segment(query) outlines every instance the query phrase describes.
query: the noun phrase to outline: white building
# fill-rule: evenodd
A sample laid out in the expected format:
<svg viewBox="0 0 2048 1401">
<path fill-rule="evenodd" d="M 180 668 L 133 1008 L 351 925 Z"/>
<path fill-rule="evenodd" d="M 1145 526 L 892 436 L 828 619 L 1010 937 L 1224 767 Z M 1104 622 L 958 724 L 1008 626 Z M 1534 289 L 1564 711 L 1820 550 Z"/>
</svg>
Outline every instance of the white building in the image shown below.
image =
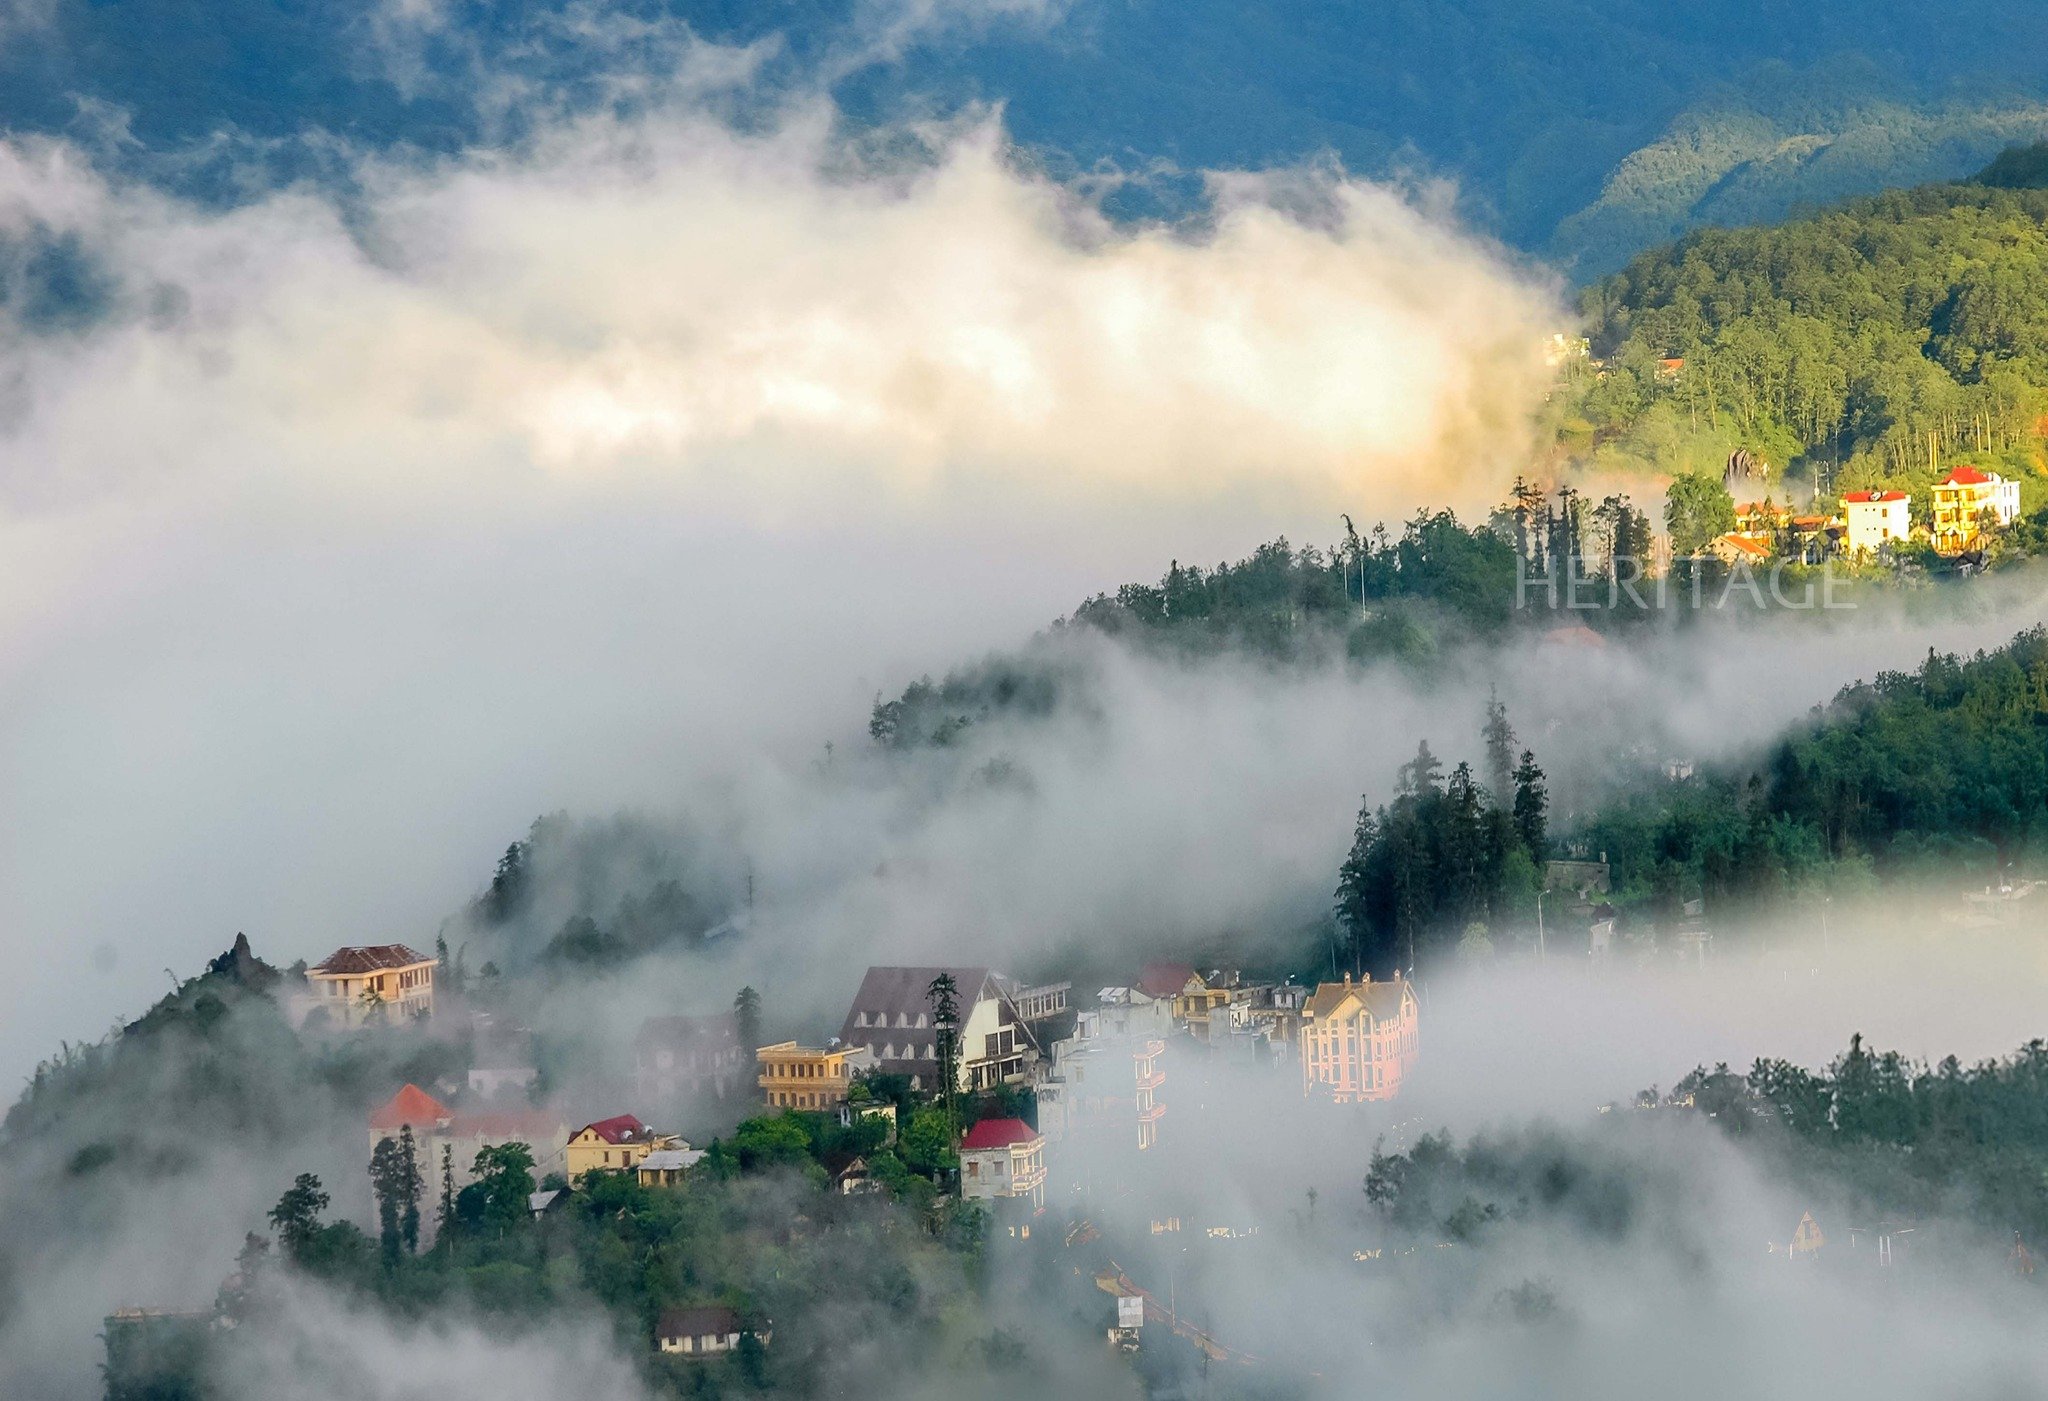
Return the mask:
<svg viewBox="0 0 2048 1401">
<path fill-rule="evenodd" d="M 1910 535 L 1910 494 L 1900 491 L 1873 490 L 1847 493 L 1841 499 L 1846 530 L 1845 545 L 1851 554 L 1865 550 L 1875 553 L 1887 542 L 1905 540 Z"/>
<path fill-rule="evenodd" d="M 960 1150 L 960 1195 L 967 1199 L 1011 1199 L 1035 1211 L 1042 1209 L 1045 1178 L 1044 1138 L 1020 1119 L 986 1119 L 974 1125 L 963 1138 Z"/>
</svg>

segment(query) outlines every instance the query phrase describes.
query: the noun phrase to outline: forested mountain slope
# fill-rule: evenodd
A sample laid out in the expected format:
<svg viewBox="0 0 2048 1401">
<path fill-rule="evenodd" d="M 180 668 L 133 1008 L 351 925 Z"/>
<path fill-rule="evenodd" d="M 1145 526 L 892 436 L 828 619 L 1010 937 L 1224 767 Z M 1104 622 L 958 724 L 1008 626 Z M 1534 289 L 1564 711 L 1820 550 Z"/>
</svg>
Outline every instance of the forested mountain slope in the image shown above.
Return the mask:
<svg viewBox="0 0 2048 1401">
<path fill-rule="evenodd" d="M 2043 152 L 2033 147 L 2005 158 L 1978 181 L 1886 193 L 1773 227 L 1703 231 L 1638 258 L 1585 295 L 1596 368 L 1581 368 L 1563 430 L 1566 449 L 1598 465 L 1718 471 L 1730 450 L 1747 447 L 1774 468 L 1833 492 L 1882 485 L 1922 490 L 1949 467 L 1964 461 L 2028 479 L 2041 469 L 2043 396 L 2048 394 L 2048 188 L 2027 187 Z"/>
</svg>

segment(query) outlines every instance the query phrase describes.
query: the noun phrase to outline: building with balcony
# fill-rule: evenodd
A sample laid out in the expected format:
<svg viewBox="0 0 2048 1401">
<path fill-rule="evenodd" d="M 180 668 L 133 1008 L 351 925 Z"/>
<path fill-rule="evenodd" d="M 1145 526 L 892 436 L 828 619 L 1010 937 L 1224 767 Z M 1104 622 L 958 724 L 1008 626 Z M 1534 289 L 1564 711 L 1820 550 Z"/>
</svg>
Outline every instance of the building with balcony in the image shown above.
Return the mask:
<svg viewBox="0 0 2048 1401">
<path fill-rule="evenodd" d="M 1327 1096 L 1340 1104 L 1393 1099 L 1417 1062 L 1419 1009 L 1411 984 L 1397 976 L 1392 981 L 1352 980 L 1348 973 L 1342 983 L 1322 983 L 1307 1001 L 1299 1034 L 1304 1093 Z"/>
<path fill-rule="evenodd" d="M 986 1119 L 974 1125 L 963 1138 L 960 1148 L 960 1188 L 963 1199 L 1004 1200 L 1027 1207 L 1034 1213 L 1042 1209 L 1045 1178 L 1044 1138 L 1021 1119 Z"/>
<path fill-rule="evenodd" d="M 1023 991 L 1012 980 L 981 967 L 883 967 L 869 967 L 837 1037 L 842 1046 L 868 1048 L 882 1073 L 907 1075 L 917 1089 L 930 1091 L 938 1086 L 940 1037 L 930 997 L 930 985 L 943 973 L 954 983 L 958 1024 L 954 1031 L 956 1087 L 964 1092 L 1026 1081 L 1040 1054 L 1036 1033 L 1019 1013 L 1014 999 Z"/>
<path fill-rule="evenodd" d="M 854 1077 L 877 1066 L 876 1056 L 865 1046 L 842 1046 L 834 1048 L 809 1048 L 792 1040 L 759 1048 L 755 1054 L 760 1073 L 757 1082 L 766 1104 L 772 1108 L 818 1111 L 834 1109 L 844 1103 Z"/>
<path fill-rule="evenodd" d="M 436 960 L 401 944 L 378 946 L 352 946 L 339 949 L 305 972 L 310 991 L 291 998 L 289 1008 L 295 1025 L 323 1025 L 344 1028 L 432 1014 Z"/>
<path fill-rule="evenodd" d="M 1976 547 L 1986 526 L 2008 526 L 2020 515 L 2019 482 L 1966 465 L 1954 469 L 1932 489 L 1932 539 L 1937 552 L 1958 555 Z"/>
<path fill-rule="evenodd" d="M 1097 1010 L 1078 1014 L 1075 1034 L 1054 1044 L 1048 1073 L 1034 1087 L 1040 1130 L 1050 1142 L 1086 1135 L 1124 1136 L 1141 1151 L 1154 1146 L 1166 1107 L 1157 1095 L 1164 1082 L 1163 1062 L 1167 1044 L 1162 1037 L 1123 1034 Z"/>
</svg>

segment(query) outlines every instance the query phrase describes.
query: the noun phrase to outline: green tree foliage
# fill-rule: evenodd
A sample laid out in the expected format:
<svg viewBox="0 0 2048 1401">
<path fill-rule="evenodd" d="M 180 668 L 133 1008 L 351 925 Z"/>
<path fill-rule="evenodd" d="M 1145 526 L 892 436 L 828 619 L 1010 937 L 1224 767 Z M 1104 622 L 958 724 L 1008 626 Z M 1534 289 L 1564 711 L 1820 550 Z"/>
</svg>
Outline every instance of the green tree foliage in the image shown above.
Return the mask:
<svg viewBox="0 0 2048 1401">
<path fill-rule="evenodd" d="M 1662 783 L 1615 801 L 1577 829 L 1584 845 L 1609 853 L 1618 898 L 1668 915 L 1679 900 L 1703 895 L 1718 910 L 1773 901 L 1793 890 L 1856 877 L 1867 863 L 1880 875 L 1949 872 L 1981 879 L 2001 863 L 2035 861 L 2048 851 L 2048 630 L 2024 631 L 2005 647 L 1966 658 L 1931 651 L 1919 668 L 1853 684 L 1753 764 Z"/>
<path fill-rule="evenodd" d="M 1506 807 L 1475 780 L 1469 764 L 1459 763 L 1447 776 L 1425 740 L 1413 760 L 1401 767 L 1393 800 L 1375 809 L 1368 799 L 1359 812 L 1351 848 L 1339 871 L 1334 913 L 1349 942 L 1351 960 L 1373 974 L 1404 966 L 1411 969 L 1436 952 L 1454 947 L 1475 924 L 1485 930 L 1532 898 L 1543 849 L 1542 775 L 1528 750 L 1512 776 L 1515 787 L 1512 808 Z M 1504 711 L 1494 707 L 1484 735 L 1490 741 L 1510 733 Z"/>
<path fill-rule="evenodd" d="M 535 1190 L 534 1159 L 529 1145 L 517 1141 L 483 1147 L 477 1152 L 471 1168 L 473 1181 L 456 1195 L 456 1219 L 465 1230 L 503 1233 L 515 1228 L 527 1218 L 529 1199 Z"/>
<path fill-rule="evenodd" d="M 1732 448 L 1753 449 L 1778 469 L 1802 463 L 1832 491 L 1883 485 L 1924 492 L 1947 468 L 1967 461 L 2029 478 L 2041 445 L 2037 426 L 2048 392 L 2048 193 L 2021 174 L 2042 158 L 2038 151 L 2005 157 L 1979 183 L 1933 186 L 1877 196 L 1775 227 L 1704 231 L 1638 258 L 1584 297 L 1601 373 L 1580 378 L 1570 414 L 1594 435 L 1597 452 L 1691 476 L 1714 473 Z M 1684 510 L 1674 510 L 1674 543 L 1683 554 L 1720 515 L 1703 485 L 1688 484 Z"/>
<path fill-rule="evenodd" d="M 1735 529 L 1736 519 L 1732 496 L 1720 479 L 1703 473 L 1681 473 L 1671 482 L 1666 499 L 1666 526 L 1674 555 L 1694 555 L 1714 538 Z"/>
<path fill-rule="evenodd" d="M 939 1070 L 938 1094 L 950 1120 L 953 1115 L 959 1080 L 957 1039 L 959 1028 L 959 990 L 950 973 L 940 972 L 926 989 L 936 1035 Z"/>
<path fill-rule="evenodd" d="M 296 1259 L 305 1253 L 321 1228 L 320 1218 L 330 1205 L 330 1199 L 316 1175 L 302 1172 L 269 1213 L 269 1220 L 286 1255 Z"/>
<path fill-rule="evenodd" d="M 760 1046 L 761 997 L 752 986 L 743 986 L 735 996 L 733 1008 L 740 1046 L 743 1053 L 750 1055 Z"/>
</svg>

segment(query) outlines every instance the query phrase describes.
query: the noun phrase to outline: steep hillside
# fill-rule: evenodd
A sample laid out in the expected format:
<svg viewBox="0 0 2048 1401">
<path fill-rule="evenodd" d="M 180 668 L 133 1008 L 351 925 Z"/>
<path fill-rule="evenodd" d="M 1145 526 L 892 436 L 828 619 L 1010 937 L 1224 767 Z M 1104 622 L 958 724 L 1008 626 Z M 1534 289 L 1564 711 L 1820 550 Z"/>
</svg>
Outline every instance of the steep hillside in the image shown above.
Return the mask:
<svg viewBox="0 0 2048 1401">
<path fill-rule="evenodd" d="M 2042 413 L 2048 405 L 2048 189 L 2017 188 L 2041 153 L 2022 151 L 2000 161 L 1986 180 L 1883 194 L 1778 226 L 1701 232 L 1641 257 L 1585 294 L 1596 367 L 1579 368 L 1562 420 L 1563 443 L 1580 459 L 1621 469 L 1714 471 L 1734 449 L 1747 449 L 1798 483 L 1828 492 L 1882 485 L 1920 489 L 1959 461 L 1994 467 L 2030 482 L 2043 466 Z"/>
</svg>

